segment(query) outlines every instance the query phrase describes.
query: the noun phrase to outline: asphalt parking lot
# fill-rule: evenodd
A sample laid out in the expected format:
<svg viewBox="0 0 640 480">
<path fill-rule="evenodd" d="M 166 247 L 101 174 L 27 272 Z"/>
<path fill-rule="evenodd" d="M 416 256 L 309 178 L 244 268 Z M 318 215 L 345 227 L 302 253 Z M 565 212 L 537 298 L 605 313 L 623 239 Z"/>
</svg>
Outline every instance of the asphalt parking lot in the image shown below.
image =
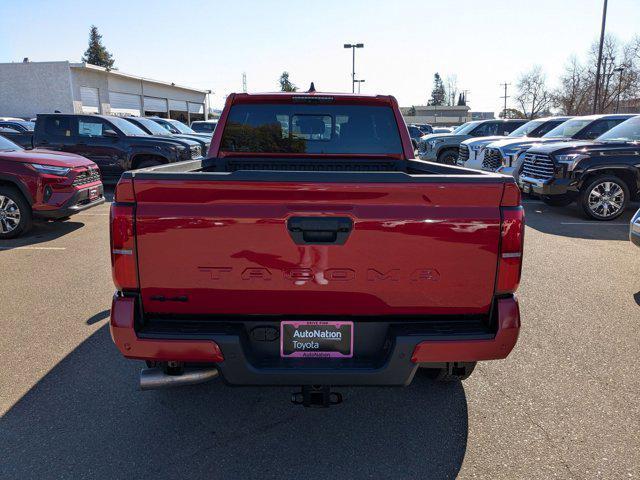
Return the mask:
<svg viewBox="0 0 640 480">
<path fill-rule="evenodd" d="M 108 251 L 108 205 L 99 206 L 62 224 L 40 224 L 25 238 L 0 243 L 1 286 L 0 319 L 0 475 L 3 479 L 48 478 L 394 478 L 546 478 L 637 478 L 640 467 L 640 377 L 637 368 L 640 339 L 640 251 L 626 239 L 632 210 L 612 223 L 586 222 L 576 208 L 554 209 L 528 199 L 524 276 L 519 293 L 524 325 L 517 348 L 506 361 L 482 363 L 467 382 L 442 385 L 418 377 L 407 389 L 358 388 L 342 390 L 346 402 L 330 409 L 304 409 L 289 403 L 290 388 L 229 388 L 218 382 L 175 390 L 138 392 L 136 378 L 142 363 L 123 360 L 112 344 L 107 325 L 112 291 Z"/>
</svg>

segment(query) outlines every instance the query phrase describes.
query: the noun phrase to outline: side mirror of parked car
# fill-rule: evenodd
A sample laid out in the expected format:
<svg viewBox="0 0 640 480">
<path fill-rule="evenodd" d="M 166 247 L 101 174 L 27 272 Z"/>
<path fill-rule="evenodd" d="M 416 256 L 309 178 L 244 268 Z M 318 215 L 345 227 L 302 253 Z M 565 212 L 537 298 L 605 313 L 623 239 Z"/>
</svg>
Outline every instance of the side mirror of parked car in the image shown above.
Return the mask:
<svg viewBox="0 0 640 480">
<path fill-rule="evenodd" d="M 103 136 L 111 138 L 117 138 L 118 136 L 118 135 L 114 130 L 108 129 L 103 132 Z"/>
</svg>

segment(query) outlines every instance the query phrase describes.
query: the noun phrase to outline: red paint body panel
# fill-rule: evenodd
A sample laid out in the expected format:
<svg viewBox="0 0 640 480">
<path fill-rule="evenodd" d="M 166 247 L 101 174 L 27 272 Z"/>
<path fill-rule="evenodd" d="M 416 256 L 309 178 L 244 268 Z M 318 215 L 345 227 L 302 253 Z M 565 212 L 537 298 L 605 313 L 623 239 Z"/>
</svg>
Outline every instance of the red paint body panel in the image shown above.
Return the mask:
<svg viewBox="0 0 640 480">
<path fill-rule="evenodd" d="M 439 184 L 327 184 L 145 181 L 138 179 L 135 183 L 137 240 L 141 291 L 145 312 L 178 314 L 309 314 L 358 315 L 487 313 L 493 298 L 500 230 L 500 202 L 503 184 L 448 184 L 445 189 Z M 294 243 L 287 229 L 287 219 L 293 216 L 350 217 L 355 224 L 345 245 L 303 246 Z M 153 301 L 158 297 L 187 296 L 187 302 Z"/>
<path fill-rule="evenodd" d="M 138 338 L 134 329 L 135 307 L 135 302 L 133 298 L 120 297 L 114 296 L 112 304 L 110 326 L 110 330 L 113 341 L 124 356 L 128 358 L 146 360 L 166 361 L 211 362 L 220 362 L 224 360 L 223 356 L 217 344 L 212 341 L 180 340 L 164 340 L 160 341 Z"/>
<path fill-rule="evenodd" d="M 490 340 L 464 340 L 424 341 L 417 345 L 412 356 L 412 362 L 417 363 L 444 362 L 467 362 L 502 359 L 507 357 L 516 344 L 520 327 L 520 316 L 518 303 L 516 297 L 498 299 L 498 328 L 495 338 Z"/>
</svg>

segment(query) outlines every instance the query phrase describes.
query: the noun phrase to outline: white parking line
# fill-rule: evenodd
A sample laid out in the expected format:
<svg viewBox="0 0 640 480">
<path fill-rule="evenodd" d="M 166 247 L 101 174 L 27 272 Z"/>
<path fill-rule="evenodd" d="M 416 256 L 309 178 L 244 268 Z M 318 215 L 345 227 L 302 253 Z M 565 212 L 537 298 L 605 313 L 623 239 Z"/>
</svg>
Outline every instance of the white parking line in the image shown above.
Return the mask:
<svg viewBox="0 0 640 480">
<path fill-rule="evenodd" d="M 6 247 L 0 246 L 0 250 L 66 250 L 66 247 L 42 247 L 24 246 L 10 247 Z"/>
</svg>

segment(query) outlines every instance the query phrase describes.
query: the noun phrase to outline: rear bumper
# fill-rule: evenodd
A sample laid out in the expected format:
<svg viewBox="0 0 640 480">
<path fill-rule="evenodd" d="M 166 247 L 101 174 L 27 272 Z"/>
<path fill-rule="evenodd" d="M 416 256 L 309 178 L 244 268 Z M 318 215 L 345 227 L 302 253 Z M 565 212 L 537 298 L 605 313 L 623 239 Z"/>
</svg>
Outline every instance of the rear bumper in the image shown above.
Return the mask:
<svg viewBox="0 0 640 480">
<path fill-rule="evenodd" d="M 65 201 L 60 207 L 53 209 L 34 209 L 33 214 L 39 218 L 52 219 L 57 219 L 67 217 L 80 212 L 101 204 L 105 202 L 104 191 L 102 183 L 94 185 L 75 191 L 68 200 Z M 97 190 L 97 197 L 93 200 L 89 200 L 89 190 Z"/>
<path fill-rule="evenodd" d="M 226 382 L 235 385 L 375 385 L 400 386 L 410 384 L 418 366 L 433 366 L 449 362 L 465 362 L 500 359 L 505 358 L 515 346 L 520 328 L 519 308 L 515 297 L 497 299 L 493 322 L 495 326 L 493 332 L 466 325 L 469 321 L 419 323 L 413 322 L 378 322 L 374 320 L 356 324 L 355 336 L 362 342 L 362 351 L 370 349 L 369 354 L 358 356 L 358 341 L 355 345 L 355 357 L 350 359 L 282 359 L 272 351 L 278 343 L 258 345 L 257 349 L 245 332 L 260 325 L 277 326 L 277 322 L 246 322 L 230 321 L 212 324 L 203 329 L 175 327 L 176 323 L 166 319 L 156 328 L 135 328 L 141 323 L 137 317 L 136 298 L 115 296 L 112 305 L 110 328 L 113 341 L 126 358 L 206 364 L 215 364 Z M 271 348 L 271 354 L 262 355 Z M 372 344 L 380 344 L 371 350 Z"/>
</svg>

